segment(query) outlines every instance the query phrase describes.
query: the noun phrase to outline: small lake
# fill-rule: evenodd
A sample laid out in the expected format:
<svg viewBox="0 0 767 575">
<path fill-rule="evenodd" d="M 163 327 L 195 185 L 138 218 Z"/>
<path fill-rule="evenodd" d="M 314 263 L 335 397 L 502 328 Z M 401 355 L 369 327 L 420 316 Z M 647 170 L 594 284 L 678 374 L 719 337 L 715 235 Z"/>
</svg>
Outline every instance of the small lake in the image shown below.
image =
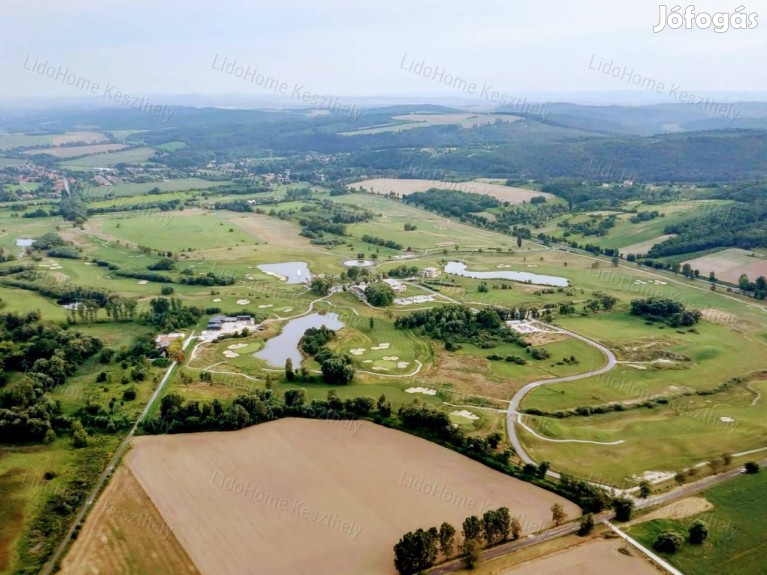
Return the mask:
<svg viewBox="0 0 767 575">
<path fill-rule="evenodd" d="M 32 247 L 35 241 L 34 239 L 18 238 L 15 243 L 17 247 Z"/>
<path fill-rule="evenodd" d="M 282 332 L 277 336 L 266 341 L 265 347 L 253 356 L 264 360 L 273 367 L 283 367 L 288 358 L 292 359 L 294 369 L 298 369 L 303 359 L 298 347 L 299 342 L 305 331 L 310 328 L 318 328 L 324 326 L 330 329 L 336 330 L 346 327 L 337 314 L 332 312 L 323 314 L 315 313 L 291 320 L 284 326 Z"/>
<path fill-rule="evenodd" d="M 542 275 L 527 272 L 507 271 L 468 271 L 465 264 L 458 262 L 448 262 L 444 269 L 445 273 L 478 279 L 505 279 L 520 282 L 528 282 L 534 284 L 561 287 L 568 287 L 568 280 L 562 277 Z"/>
<path fill-rule="evenodd" d="M 299 284 L 308 280 L 311 276 L 307 262 L 285 262 L 283 263 L 267 264 L 257 265 L 258 269 L 268 274 L 274 275 L 290 284 Z"/>
</svg>

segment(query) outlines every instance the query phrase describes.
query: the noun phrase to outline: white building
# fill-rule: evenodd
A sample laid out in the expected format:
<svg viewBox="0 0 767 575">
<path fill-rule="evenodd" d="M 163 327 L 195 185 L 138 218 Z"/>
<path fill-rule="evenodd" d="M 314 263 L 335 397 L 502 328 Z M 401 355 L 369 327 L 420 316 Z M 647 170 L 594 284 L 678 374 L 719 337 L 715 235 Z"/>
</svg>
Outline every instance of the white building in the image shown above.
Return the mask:
<svg viewBox="0 0 767 575">
<path fill-rule="evenodd" d="M 421 270 L 421 274 L 424 278 L 431 279 L 436 278 L 440 276 L 441 272 L 438 268 L 432 267 L 428 267 Z"/>
<path fill-rule="evenodd" d="M 382 280 L 385 284 L 392 288 L 393 291 L 401 293 L 406 291 L 406 286 L 402 283 L 393 279 L 387 278 Z"/>
</svg>

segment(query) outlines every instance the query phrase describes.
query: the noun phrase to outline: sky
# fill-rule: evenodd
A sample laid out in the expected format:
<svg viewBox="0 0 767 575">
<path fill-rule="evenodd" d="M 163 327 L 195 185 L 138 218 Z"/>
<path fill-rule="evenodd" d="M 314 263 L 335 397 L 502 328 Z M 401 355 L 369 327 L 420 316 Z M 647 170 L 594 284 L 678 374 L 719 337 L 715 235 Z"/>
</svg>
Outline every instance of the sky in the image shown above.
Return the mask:
<svg viewBox="0 0 767 575">
<path fill-rule="evenodd" d="M 491 94 L 545 94 L 548 99 L 572 93 L 636 91 L 660 101 L 676 101 L 678 92 L 667 93 L 673 85 L 690 92 L 767 92 L 767 79 L 760 63 L 767 61 L 767 4 L 741 1 L 695 1 L 696 13 L 734 12 L 741 5 L 765 21 L 750 29 L 731 29 L 723 33 L 702 29 L 652 30 L 660 22 L 660 4 L 645 0 L 325 0 L 314 2 L 303 0 L 84 0 L 5 0 L 0 21 L 0 99 L 112 98 L 114 94 L 240 94 L 248 96 L 272 96 L 300 102 L 302 93 L 348 96 L 435 96 L 491 100 Z M 251 81 L 243 77 L 247 70 L 256 70 Z"/>
</svg>

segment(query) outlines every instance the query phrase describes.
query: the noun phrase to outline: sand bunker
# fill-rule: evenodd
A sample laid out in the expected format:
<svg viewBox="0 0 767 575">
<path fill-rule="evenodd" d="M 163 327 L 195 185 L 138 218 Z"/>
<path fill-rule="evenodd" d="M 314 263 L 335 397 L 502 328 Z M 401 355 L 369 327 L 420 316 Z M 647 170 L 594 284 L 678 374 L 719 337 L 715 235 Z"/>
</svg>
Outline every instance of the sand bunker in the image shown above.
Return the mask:
<svg viewBox="0 0 767 575">
<path fill-rule="evenodd" d="M 366 350 L 365 348 L 354 348 L 356 349 L 351 349 L 350 352 L 352 355 L 359 356 L 363 354 Z"/>
<path fill-rule="evenodd" d="M 222 301 L 222 298 L 215 298 L 212 300 L 214 303 L 218 303 Z"/>
<path fill-rule="evenodd" d="M 139 280 L 137 283 L 140 285 L 144 285 L 148 284 L 148 281 L 146 280 Z"/>
<path fill-rule="evenodd" d="M 240 354 L 237 353 L 233 351 L 226 349 L 223 353 L 224 356 L 228 358 L 234 358 L 239 357 Z"/>
<path fill-rule="evenodd" d="M 719 418 L 720 421 L 724 423 L 730 423 L 735 422 L 735 419 L 731 417 L 727 416 L 723 416 Z"/>
<path fill-rule="evenodd" d="M 246 299 L 240 299 L 235 302 L 239 305 L 247 305 L 251 303 L 250 300 Z"/>
<path fill-rule="evenodd" d="M 237 343 L 228 346 L 228 349 L 233 349 L 231 350 L 244 348 L 248 346 L 248 344 L 244 343 Z"/>
<path fill-rule="evenodd" d="M 382 343 L 378 344 L 378 346 L 372 347 L 371 350 L 384 350 L 389 349 L 391 344 L 387 342 Z"/>
<path fill-rule="evenodd" d="M 432 396 L 436 395 L 437 391 L 436 390 L 422 387 L 415 387 L 406 389 L 406 393 L 419 393 Z"/>
<path fill-rule="evenodd" d="M 389 371 L 389 368 L 377 366 L 375 366 L 371 369 L 378 371 Z"/>
<path fill-rule="evenodd" d="M 273 307 L 273 304 L 263 304 L 258 306 L 259 309 L 264 309 Z"/>
<path fill-rule="evenodd" d="M 368 364 L 373 363 L 373 360 L 367 359 L 369 360 L 363 360 L 363 362 L 361 363 Z"/>
<path fill-rule="evenodd" d="M 397 368 L 402 369 L 406 368 L 409 366 L 410 362 L 404 361 L 397 363 Z"/>
<path fill-rule="evenodd" d="M 396 356 L 384 356 L 382 359 L 386 361 L 398 361 L 400 357 Z"/>
<path fill-rule="evenodd" d="M 465 418 L 471 420 L 475 420 L 479 419 L 479 416 L 467 410 L 459 410 L 461 411 L 456 410 L 456 411 L 451 412 L 451 415 Z"/>
</svg>

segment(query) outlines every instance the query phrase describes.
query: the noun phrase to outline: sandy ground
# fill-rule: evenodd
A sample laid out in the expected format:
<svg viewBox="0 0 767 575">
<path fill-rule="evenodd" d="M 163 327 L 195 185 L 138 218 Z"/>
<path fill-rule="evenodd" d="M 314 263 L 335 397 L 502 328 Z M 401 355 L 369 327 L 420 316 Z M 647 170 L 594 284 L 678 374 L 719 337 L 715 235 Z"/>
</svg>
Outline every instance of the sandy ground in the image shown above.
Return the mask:
<svg viewBox="0 0 767 575">
<path fill-rule="evenodd" d="M 448 522 L 458 527 L 466 516 L 506 505 L 528 532 L 551 526 L 550 507 L 555 502 L 561 503 L 571 518 L 580 512 L 574 504 L 531 485 L 503 475 L 428 441 L 366 422 L 338 422 L 286 419 L 234 432 L 138 437 L 125 461 L 201 572 L 206 575 L 238 573 L 304 574 L 311 565 L 311 574 L 394 574 L 392 547 L 406 531 Z"/>
<path fill-rule="evenodd" d="M 379 178 L 356 182 L 348 186 L 355 189 L 361 187 L 374 193 L 385 194 L 393 192 L 403 195 L 408 195 L 416 192 L 423 191 L 433 188 L 453 190 L 491 196 L 503 201 L 507 201 L 511 203 L 521 203 L 537 196 L 552 197 L 550 194 L 496 184 L 474 181 L 455 183 L 436 180 L 408 179 Z"/>
<path fill-rule="evenodd" d="M 737 284 L 741 274 L 746 274 L 752 282 L 759 276 L 767 276 L 767 259 L 758 257 L 749 257 L 751 252 L 739 249 L 728 249 L 716 253 L 689 261 L 692 268 L 700 271 L 702 277 L 707 278 L 710 271 L 714 271 L 717 277 L 722 280 Z"/>
<path fill-rule="evenodd" d="M 96 575 L 161 573 L 174 575 L 197 574 L 197 570 L 131 472 L 124 466 L 117 469 L 114 476 L 88 516 L 81 532 L 63 561 L 60 573 L 64 575 Z"/>
<path fill-rule="evenodd" d="M 702 513 L 711 510 L 714 506 L 709 501 L 702 497 L 689 497 L 662 507 L 638 518 L 630 522 L 633 524 L 658 519 L 681 519 Z"/>
<path fill-rule="evenodd" d="M 637 243 L 620 248 L 620 252 L 623 254 L 633 254 L 637 255 L 641 254 L 645 254 L 655 245 L 661 243 L 670 238 L 676 237 L 676 234 L 665 234 L 646 241 Z"/>
<path fill-rule="evenodd" d="M 585 543 L 508 569 L 496 571 L 482 571 L 483 575 L 568 575 L 658 575 L 658 571 L 634 549 L 630 549 L 631 555 L 625 555 L 617 550 L 626 545 L 621 539 L 593 539 Z"/>
</svg>

